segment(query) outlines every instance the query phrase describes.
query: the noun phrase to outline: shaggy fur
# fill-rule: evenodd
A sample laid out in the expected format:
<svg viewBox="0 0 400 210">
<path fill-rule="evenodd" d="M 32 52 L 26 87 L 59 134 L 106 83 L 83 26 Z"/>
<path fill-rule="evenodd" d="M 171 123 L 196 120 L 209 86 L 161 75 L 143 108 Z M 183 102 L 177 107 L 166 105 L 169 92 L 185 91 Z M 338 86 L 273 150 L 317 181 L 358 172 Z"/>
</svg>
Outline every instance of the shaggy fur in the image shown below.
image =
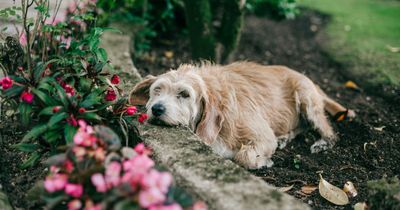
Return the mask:
<svg viewBox="0 0 400 210">
<path fill-rule="evenodd" d="M 299 125 L 301 113 L 321 135 L 321 139 L 311 146 L 311 152 L 320 152 L 333 146 L 337 138 L 325 115 L 324 109 L 332 115 L 346 110 L 343 106 L 332 100 L 306 76 L 283 66 L 264 66 L 249 62 L 238 62 L 224 66 L 204 64 L 199 66 L 189 65 L 181 65 L 177 70 L 173 70 L 157 77 L 149 76 L 135 86 L 130 95 L 130 103 L 135 105 L 146 104 L 150 122 L 171 125 L 189 126 L 206 144 L 211 146 L 215 152 L 227 158 L 232 158 L 239 164 L 248 168 L 259 168 L 263 166 L 272 166 L 271 158 L 280 143 L 280 148 L 285 146 L 287 141 L 294 138 L 301 131 Z M 163 114 L 155 117 L 153 110 L 156 104 L 163 107 Z M 348 116 L 353 117 L 355 112 L 350 112 Z"/>
</svg>

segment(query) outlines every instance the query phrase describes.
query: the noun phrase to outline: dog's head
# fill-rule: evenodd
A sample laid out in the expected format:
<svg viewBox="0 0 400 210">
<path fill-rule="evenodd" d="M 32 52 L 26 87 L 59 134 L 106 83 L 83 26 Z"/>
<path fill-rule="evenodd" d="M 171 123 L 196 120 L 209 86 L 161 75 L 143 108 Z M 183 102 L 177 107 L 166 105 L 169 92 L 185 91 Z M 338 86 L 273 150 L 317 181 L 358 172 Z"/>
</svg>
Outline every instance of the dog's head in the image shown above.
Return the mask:
<svg viewBox="0 0 400 210">
<path fill-rule="evenodd" d="M 190 65 L 183 65 L 176 69 L 156 77 L 152 76 L 148 76 L 134 87 L 129 96 L 129 102 L 133 105 L 146 105 L 149 122 L 153 124 L 163 124 L 172 126 L 176 125 L 187 126 L 193 130 L 209 144 L 213 142 L 217 137 L 221 129 L 223 118 L 218 108 L 219 107 L 214 98 L 210 93 L 203 79 L 196 72 L 197 67 Z"/>
</svg>

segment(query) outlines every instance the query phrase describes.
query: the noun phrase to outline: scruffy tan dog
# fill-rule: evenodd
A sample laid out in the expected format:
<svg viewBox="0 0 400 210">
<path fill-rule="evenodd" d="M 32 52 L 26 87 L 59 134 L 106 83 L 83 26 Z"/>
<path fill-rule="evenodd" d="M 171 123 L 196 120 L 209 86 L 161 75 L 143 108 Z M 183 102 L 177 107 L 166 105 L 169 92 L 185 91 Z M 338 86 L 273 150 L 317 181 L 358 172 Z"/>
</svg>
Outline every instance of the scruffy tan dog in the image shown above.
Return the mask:
<svg viewBox="0 0 400 210">
<path fill-rule="evenodd" d="M 259 168 L 265 166 L 271 167 L 273 163 L 271 158 L 278 146 L 283 148 L 288 140 L 293 139 L 300 131 L 300 117 L 302 113 L 320 134 L 322 138 L 311 146 L 311 153 L 319 152 L 332 147 L 335 143 L 337 138 L 325 115 L 324 109 L 333 115 L 346 110 L 343 106 L 326 96 L 323 91 L 304 75 L 283 66 L 264 66 L 249 62 L 239 62 L 224 66 L 208 64 L 196 65 L 182 65 L 176 70 L 172 70 L 157 77 L 149 76 L 135 86 L 130 95 L 129 103 L 137 105 L 146 105 L 150 123 L 160 123 L 168 125 L 178 125 L 187 126 L 195 132 L 206 144 L 211 146 L 214 151 L 226 158 L 232 158 L 238 163 L 247 168 Z M 349 116 L 354 117 L 354 112 L 350 111 Z"/>
</svg>

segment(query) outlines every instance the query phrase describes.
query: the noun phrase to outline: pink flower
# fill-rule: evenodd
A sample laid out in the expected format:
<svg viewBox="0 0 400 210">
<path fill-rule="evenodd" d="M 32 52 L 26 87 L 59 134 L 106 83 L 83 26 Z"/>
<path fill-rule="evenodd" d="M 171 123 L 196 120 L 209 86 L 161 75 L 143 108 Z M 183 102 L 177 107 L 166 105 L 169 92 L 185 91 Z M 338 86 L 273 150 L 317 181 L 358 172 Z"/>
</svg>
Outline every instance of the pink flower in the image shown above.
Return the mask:
<svg viewBox="0 0 400 210">
<path fill-rule="evenodd" d="M 78 124 L 78 123 L 74 116 L 71 114 L 69 118 L 66 119 L 66 120 L 68 124 L 74 126 L 75 128 Z"/>
<path fill-rule="evenodd" d="M 118 186 L 120 184 L 120 180 L 121 164 L 115 161 L 114 161 L 107 165 L 105 175 L 105 179 L 108 187 Z"/>
<path fill-rule="evenodd" d="M 25 31 L 24 31 L 20 34 L 19 39 L 19 41 L 22 46 L 25 47 L 27 44 L 27 37 Z"/>
<path fill-rule="evenodd" d="M 52 111 L 53 113 L 57 113 L 61 108 L 61 106 L 56 106 L 54 107 L 53 107 Z"/>
<path fill-rule="evenodd" d="M 103 161 L 105 158 L 105 154 L 106 154 L 105 150 L 101 147 L 97 147 L 99 148 L 96 148 L 93 155 L 96 160 Z"/>
<path fill-rule="evenodd" d="M 44 186 L 47 191 L 51 193 L 52 192 L 53 192 L 64 189 L 64 188 L 67 183 L 67 175 L 63 174 L 56 174 L 48 176 L 47 176 L 45 181 L 44 182 Z"/>
<path fill-rule="evenodd" d="M 77 145 L 89 147 L 93 145 L 97 140 L 98 139 L 94 136 L 83 131 L 82 131 L 79 129 L 76 134 L 75 133 L 73 140 L 74 138 L 74 143 Z"/>
<path fill-rule="evenodd" d="M 100 173 L 96 173 L 91 176 L 91 180 L 92 184 L 96 187 L 96 191 L 99 192 L 106 192 L 107 190 L 107 188 L 105 180 L 102 174 Z"/>
<path fill-rule="evenodd" d="M 69 202 L 68 201 L 67 207 L 68 205 L 68 210 L 77 210 L 81 209 L 82 205 L 81 201 L 77 199 L 75 199 L 73 200 Z"/>
<path fill-rule="evenodd" d="M 138 154 L 149 155 L 151 154 L 151 150 L 144 145 L 143 143 L 141 143 L 137 144 L 134 148 L 134 149 Z"/>
<path fill-rule="evenodd" d="M 159 190 L 164 193 L 167 193 L 170 186 L 172 184 L 173 178 L 171 174 L 167 172 L 161 172 L 157 181 L 157 183 L 156 183 Z"/>
<path fill-rule="evenodd" d="M 133 158 L 129 160 L 124 161 L 123 163 L 123 167 L 125 171 L 134 170 L 137 172 L 142 171 L 146 172 L 154 166 L 154 161 L 147 156 L 145 155 L 138 155 Z"/>
<path fill-rule="evenodd" d="M 111 83 L 116 85 L 120 83 L 120 79 L 118 75 L 113 75 L 111 79 Z"/>
<path fill-rule="evenodd" d="M 70 97 L 75 95 L 75 91 L 73 87 L 68 84 L 67 83 L 64 87 L 64 89 L 68 97 Z"/>
<path fill-rule="evenodd" d="M 109 89 L 106 94 L 105 99 L 107 101 L 114 101 L 117 97 L 115 91 L 113 89 Z"/>
<path fill-rule="evenodd" d="M 3 77 L 5 78 L 0 79 L 0 86 L 2 86 L 2 89 L 5 90 L 11 88 L 13 84 L 13 80 L 12 79 L 8 77 Z"/>
<path fill-rule="evenodd" d="M 144 113 L 143 113 L 141 114 L 140 115 L 138 119 L 139 123 L 143 123 L 146 119 L 147 121 L 148 115 Z"/>
<path fill-rule="evenodd" d="M 182 207 L 179 205 L 175 203 L 174 204 L 166 205 L 155 206 L 151 206 L 151 207 L 147 209 L 149 210 L 182 210 Z"/>
<path fill-rule="evenodd" d="M 83 193 L 83 189 L 82 185 L 78 184 L 69 183 L 67 184 L 66 184 L 65 188 L 65 192 L 69 195 L 76 198 L 82 197 L 81 196 Z"/>
<path fill-rule="evenodd" d="M 73 162 L 69 160 L 66 160 L 64 163 L 64 167 L 67 172 L 70 173 L 73 171 L 74 167 Z"/>
<path fill-rule="evenodd" d="M 136 106 L 131 106 L 127 108 L 126 111 L 127 115 L 131 116 L 131 115 L 135 114 L 137 110 Z"/>
<path fill-rule="evenodd" d="M 155 188 L 149 188 L 151 189 L 144 190 L 139 193 L 139 203 L 141 207 L 146 208 L 150 207 L 151 206 L 163 203 L 165 201 L 166 197 L 162 192 Z"/>
<path fill-rule="evenodd" d="M 86 149 L 82 147 L 76 146 L 72 148 L 72 150 L 77 159 L 78 160 L 82 160 L 86 153 Z"/>
<path fill-rule="evenodd" d="M 141 182 L 142 187 L 146 189 L 152 188 L 156 188 L 162 192 L 163 193 L 167 193 L 170 185 L 171 185 L 173 179 L 171 175 L 172 174 L 170 174 L 166 172 L 161 172 L 161 173 L 156 170 L 152 170 L 145 176 L 144 176 Z"/>
<path fill-rule="evenodd" d="M 23 91 L 25 92 L 22 92 L 21 97 L 20 95 L 21 100 L 29 104 L 31 104 L 33 102 L 34 96 L 31 92 L 27 91 Z"/>
<path fill-rule="evenodd" d="M 205 203 L 201 201 L 198 201 L 193 205 L 192 210 L 206 210 L 208 209 L 206 204 Z"/>
</svg>

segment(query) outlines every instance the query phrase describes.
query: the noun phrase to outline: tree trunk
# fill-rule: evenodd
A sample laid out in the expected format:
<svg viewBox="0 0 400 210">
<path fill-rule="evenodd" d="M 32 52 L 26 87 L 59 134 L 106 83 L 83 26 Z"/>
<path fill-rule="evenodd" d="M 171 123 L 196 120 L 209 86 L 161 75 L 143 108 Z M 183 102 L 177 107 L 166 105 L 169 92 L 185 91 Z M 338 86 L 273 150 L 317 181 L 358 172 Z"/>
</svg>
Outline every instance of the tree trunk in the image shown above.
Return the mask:
<svg viewBox="0 0 400 210">
<path fill-rule="evenodd" d="M 213 33 L 212 21 L 212 17 L 209 0 L 184 0 L 185 10 L 187 23 L 188 25 L 190 41 L 191 42 L 192 54 L 193 59 L 206 59 L 214 61 L 215 59 L 215 39 Z"/>
<path fill-rule="evenodd" d="M 221 55 L 217 57 L 221 58 L 221 62 L 227 61 L 227 60 L 233 51 L 237 46 L 240 36 L 243 20 L 243 12 L 244 14 L 243 8 L 246 0 L 223 0 L 222 5 L 224 9 L 223 18 L 222 16 L 221 26 L 218 35 L 218 40 L 222 45 Z"/>
</svg>

